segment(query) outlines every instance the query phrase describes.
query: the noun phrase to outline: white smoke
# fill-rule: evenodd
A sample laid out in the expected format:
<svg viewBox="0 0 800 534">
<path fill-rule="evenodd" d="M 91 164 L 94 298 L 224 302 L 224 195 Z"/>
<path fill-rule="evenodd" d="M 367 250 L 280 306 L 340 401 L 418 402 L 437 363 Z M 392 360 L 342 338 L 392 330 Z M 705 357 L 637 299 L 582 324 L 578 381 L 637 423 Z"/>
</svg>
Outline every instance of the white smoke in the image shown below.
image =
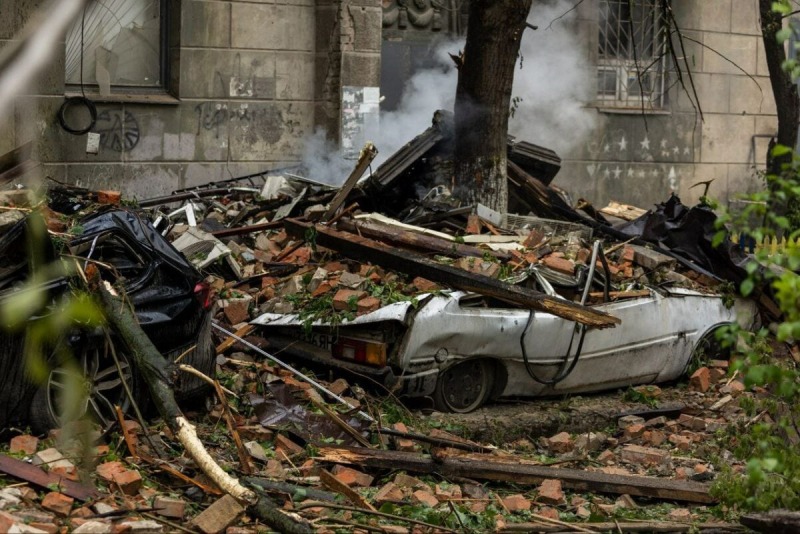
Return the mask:
<svg viewBox="0 0 800 534">
<path fill-rule="evenodd" d="M 514 75 L 513 97 L 518 100 L 508 131 L 517 138 L 553 149 L 562 156 L 584 143 L 596 127 L 596 115 L 583 104 L 591 100 L 593 87 L 592 70 L 588 65 L 586 55 L 574 27 L 574 0 L 557 0 L 548 2 L 536 2 L 528 18 L 530 24 L 539 26 L 538 30 L 526 29 L 521 43 L 520 56 Z M 454 105 L 458 72 L 449 54 L 457 55 L 464 45 L 464 39 L 442 42 L 430 51 L 434 66 L 416 73 L 406 82 L 397 110 L 380 113 L 380 132 L 372 140 L 380 152 L 373 166 L 373 170 L 405 144 L 430 126 L 434 111 L 439 109 L 452 110 Z M 306 143 L 303 165 L 316 171 L 309 176 L 318 179 L 327 175 L 330 183 L 341 183 L 356 163 L 343 159 L 333 143 L 328 142 L 323 132 L 318 131 Z"/>
<path fill-rule="evenodd" d="M 458 73 L 454 62 L 449 54 L 457 55 L 464 47 L 464 39 L 442 42 L 430 51 L 435 66 L 416 73 L 406 82 L 400 102 L 395 110 L 381 113 L 380 120 L 381 127 L 379 136 L 374 142 L 379 151 L 378 164 L 390 156 L 405 144 L 421 133 L 431 125 L 434 112 L 441 109 L 452 111 L 454 106 Z"/>
<path fill-rule="evenodd" d="M 542 3 L 536 2 L 528 18 L 528 23 L 539 26 L 537 30 L 525 29 L 520 49 L 520 58 L 515 73 L 512 97 L 521 99 L 509 124 L 510 133 L 518 138 L 555 150 L 562 157 L 586 142 L 597 126 L 596 113 L 583 106 L 593 98 L 595 71 L 589 67 L 585 49 L 574 25 L 575 13 L 573 0 L 560 0 L 556 2 Z"/>
</svg>

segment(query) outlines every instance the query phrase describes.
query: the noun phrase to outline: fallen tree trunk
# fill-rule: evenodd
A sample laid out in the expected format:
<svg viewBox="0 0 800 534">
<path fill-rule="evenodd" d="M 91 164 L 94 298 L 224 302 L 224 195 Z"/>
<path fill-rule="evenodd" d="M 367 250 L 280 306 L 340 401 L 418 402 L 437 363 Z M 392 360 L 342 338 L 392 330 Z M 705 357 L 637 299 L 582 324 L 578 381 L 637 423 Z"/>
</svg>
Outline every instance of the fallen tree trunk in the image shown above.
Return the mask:
<svg viewBox="0 0 800 534">
<path fill-rule="evenodd" d="M 427 455 L 400 451 L 391 451 L 346 447 L 320 447 L 318 460 L 327 462 L 407 471 L 419 473 L 436 473 L 444 477 L 455 476 L 477 479 L 510 482 L 518 484 L 538 484 L 547 479 L 559 479 L 565 488 L 583 491 L 628 495 L 697 503 L 712 503 L 716 500 L 709 495 L 709 485 L 700 483 L 631 475 L 613 475 L 600 472 L 542 466 L 516 458 L 507 458 L 478 454 L 463 454 L 433 458 Z"/>
<path fill-rule="evenodd" d="M 333 230 L 322 225 L 315 225 L 294 219 L 287 219 L 285 223 L 286 230 L 296 236 L 304 237 L 308 229 L 313 231 L 316 244 L 335 250 L 351 258 L 363 261 L 368 261 L 415 276 L 419 276 L 438 283 L 442 283 L 456 289 L 473 292 L 532 309 L 545 312 L 595 328 L 611 327 L 622 322 L 617 318 L 592 308 L 554 297 L 529 289 L 513 285 L 488 277 L 471 273 L 439 263 L 420 255 L 407 250 L 396 250 L 386 244 L 361 237 L 355 234 Z"/>
<path fill-rule="evenodd" d="M 181 412 L 173 393 L 167 361 L 141 328 L 130 304 L 118 296 L 109 283 L 100 279 L 97 269 L 87 271 L 91 288 L 99 301 L 109 324 L 128 349 L 137 370 L 149 388 L 152 399 L 159 413 L 200 469 L 221 489 L 238 500 L 251 505 L 251 510 L 273 527 L 285 532 L 310 533 L 310 528 L 284 514 L 266 497 L 258 498 L 255 492 L 246 488 L 235 478 L 226 473 L 211 457 L 198 437 L 194 428 Z"/>
</svg>

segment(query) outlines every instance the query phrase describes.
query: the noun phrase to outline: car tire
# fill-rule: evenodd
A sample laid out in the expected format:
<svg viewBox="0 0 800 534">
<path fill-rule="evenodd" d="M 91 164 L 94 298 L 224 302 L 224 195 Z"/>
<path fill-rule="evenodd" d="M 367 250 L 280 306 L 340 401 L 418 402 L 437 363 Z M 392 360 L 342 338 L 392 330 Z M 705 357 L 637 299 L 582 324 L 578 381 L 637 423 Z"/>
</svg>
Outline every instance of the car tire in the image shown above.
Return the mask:
<svg viewBox="0 0 800 534">
<path fill-rule="evenodd" d="M 493 390 L 493 383 L 495 375 L 495 369 L 491 361 L 484 359 L 473 359 L 457 363 L 447 368 L 439 375 L 434 393 L 434 402 L 437 409 L 444 412 L 467 413 L 475 410 L 484 404 Z"/>
<path fill-rule="evenodd" d="M 84 374 L 86 389 L 83 393 L 83 404 L 75 415 L 82 417 L 87 414 L 105 429 L 117 420 L 114 406 L 118 404 L 124 413 L 132 406 L 123 385 L 115 361 L 108 350 L 104 338 L 89 343 L 76 354 L 75 363 Z M 45 433 L 50 430 L 62 426 L 64 422 L 63 411 L 59 408 L 62 402 L 59 398 L 72 371 L 62 365 L 50 371 L 45 382 L 34 395 L 30 409 L 30 423 L 32 430 L 38 433 Z M 140 408 L 145 409 L 144 404 L 146 400 L 137 394 L 140 388 L 137 375 L 133 372 L 129 358 L 118 350 L 117 355 L 126 381 Z"/>
</svg>

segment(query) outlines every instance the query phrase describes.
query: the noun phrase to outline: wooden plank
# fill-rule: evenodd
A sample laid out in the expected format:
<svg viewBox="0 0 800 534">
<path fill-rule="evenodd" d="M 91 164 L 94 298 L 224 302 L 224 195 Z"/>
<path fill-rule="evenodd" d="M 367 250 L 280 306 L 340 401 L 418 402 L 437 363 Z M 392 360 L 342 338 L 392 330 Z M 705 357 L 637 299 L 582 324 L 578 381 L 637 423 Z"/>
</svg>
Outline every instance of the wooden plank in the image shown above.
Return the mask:
<svg viewBox="0 0 800 534">
<path fill-rule="evenodd" d="M 221 354 L 227 350 L 231 347 L 236 343 L 236 338 L 229 336 L 216 347 L 215 351 L 217 355 Z M 246 324 L 235 332 L 235 335 L 239 337 L 244 337 L 248 335 L 255 329 L 255 325 L 250 324 Z"/>
<path fill-rule="evenodd" d="M 412 452 L 390 451 L 345 447 L 323 447 L 319 449 L 318 460 L 334 463 L 357 465 L 364 467 L 404 470 L 419 473 L 436 473 L 444 477 L 455 476 L 520 484 L 538 484 L 547 479 L 559 479 L 565 488 L 581 491 L 628 495 L 697 503 L 714 503 L 715 499 L 709 495 L 709 485 L 697 482 L 628 475 L 613 475 L 600 472 L 542 466 L 516 457 L 505 458 L 482 454 L 471 454 L 440 456 L 435 459 L 430 456 Z"/>
<path fill-rule="evenodd" d="M 482 258 L 487 254 L 501 260 L 507 260 L 511 258 L 510 254 L 502 252 L 496 252 L 489 249 L 481 249 L 477 247 L 449 241 L 433 236 L 407 231 L 372 221 L 349 220 L 351 221 L 340 221 L 337 227 L 360 235 L 365 237 L 415 249 L 450 256 L 462 256 Z"/>
<path fill-rule="evenodd" d="M 576 527 L 587 528 L 594 532 L 618 532 L 627 533 L 631 532 L 654 533 L 671 533 L 702 532 L 709 530 L 715 530 L 719 532 L 733 532 L 745 530 L 739 525 L 731 523 L 705 523 L 701 524 L 651 521 L 638 521 L 634 522 L 617 521 L 613 522 L 583 523 L 575 523 Z M 536 522 L 527 522 L 525 523 L 508 523 L 496 532 L 501 533 L 510 533 L 514 532 L 525 533 L 535 532 L 542 533 L 565 533 L 565 527 L 561 525 Z"/>
<path fill-rule="evenodd" d="M 650 290 L 642 290 L 613 291 L 609 292 L 609 297 L 611 301 L 622 299 L 649 297 L 651 294 Z M 604 298 L 604 292 L 590 292 L 589 296 L 593 298 Z"/>
<path fill-rule="evenodd" d="M 350 175 L 346 180 L 331 202 L 327 210 L 320 219 L 324 222 L 330 220 L 341 206 L 378 153 L 374 145 L 368 142 L 361 151 L 358 162 Z"/>
<path fill-rule="evenodd" d="M 0 472 L 7 474 L 45 489 L 51 489 L 58 486 L 60 492 L 68 496 L 82 501 L 86 501 L 98 498 L 102 495 L 94 488 L 65 478 L 61 475 L 52 474 L 45 471 L 38 467 L 16 459 L 4 455 L 0 455 Z"/>
<path fill-rule="evenodd" d="M 351 503 L 360 508 L 368 510 L 375 511 L 375 508 L 357 492 L 337 479 L 333 474 L 323 468 L 319 473 L 322 484 L 332 491 L 339 493 L 347 498 Z"/>
<path fill-rule="evenodd" d="M 473 292 L 492 297 L 527 308 L 545 312 L 592 327 L 601 328 L 611 327 L 622 322 L 617 318 L 592 308 L 549 296 L 531 289 L 513 285 L 481 275 L 471 273 L 439 263 L 408 250 L 396 250 L 385 244 L 347 232 L 342 232 L 328 228 L 323 225 L 315 225 L 294 219 L 286 219 L 285 229 L 296 236 L 304 236 L 307 230 L 315 230 L 314 237 L 316 244 L 339 252 L 348 257 L 361 261 L 367 261 L 414 276 L 420 276 L 427 279 L 456 289 Z"/>
<path fill-rule="evenodd" d="M 610 203 L 605 207 L 599 210 L 601 214 L 613 216 L 627 221 L 631 221 L 636 219 L 647 213 L 647 210 L 630 205 L 624 204 L 614 201 L 610 201 Z"/>
</svg>

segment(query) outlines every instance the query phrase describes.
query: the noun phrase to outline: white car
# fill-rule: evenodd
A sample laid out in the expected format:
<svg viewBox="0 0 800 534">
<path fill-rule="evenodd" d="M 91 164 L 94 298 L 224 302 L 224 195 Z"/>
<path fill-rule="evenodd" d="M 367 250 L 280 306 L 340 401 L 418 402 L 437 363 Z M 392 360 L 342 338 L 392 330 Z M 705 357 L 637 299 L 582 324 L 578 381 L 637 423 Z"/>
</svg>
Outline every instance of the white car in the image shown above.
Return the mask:
<svg viewBox="0 0 800 534">
<path fill-rule="evenodd" d="M 335 327 L 315 322 L 309 335 L 298 315 L 264 314 L 253 321 L 281 354 L 342 369 L 379 381 L 399 395 L 432 398 L 440 411 L 469 412 L 498 397 L 537 396 L 570 393 L 580 393 L 670 381 L 684 374 L 696 349 L 711 341 L 717 327 L 738 322 L 745 327 L 752 327 L 756 312 L 753 302 L 738 299 L 733 307 L 726 307 L 723 297 L 685 289 L 649 289 L 649 296 L 600 304 L 594 307 L 621 319 L 621 325 L 603 330 L 585 329 L 568 320 L 538 311 L 489 306 L 482 296 L 460 292 L 422 296 L 417 307 L 408 302 L 395 303 Z"/>
</svg>

